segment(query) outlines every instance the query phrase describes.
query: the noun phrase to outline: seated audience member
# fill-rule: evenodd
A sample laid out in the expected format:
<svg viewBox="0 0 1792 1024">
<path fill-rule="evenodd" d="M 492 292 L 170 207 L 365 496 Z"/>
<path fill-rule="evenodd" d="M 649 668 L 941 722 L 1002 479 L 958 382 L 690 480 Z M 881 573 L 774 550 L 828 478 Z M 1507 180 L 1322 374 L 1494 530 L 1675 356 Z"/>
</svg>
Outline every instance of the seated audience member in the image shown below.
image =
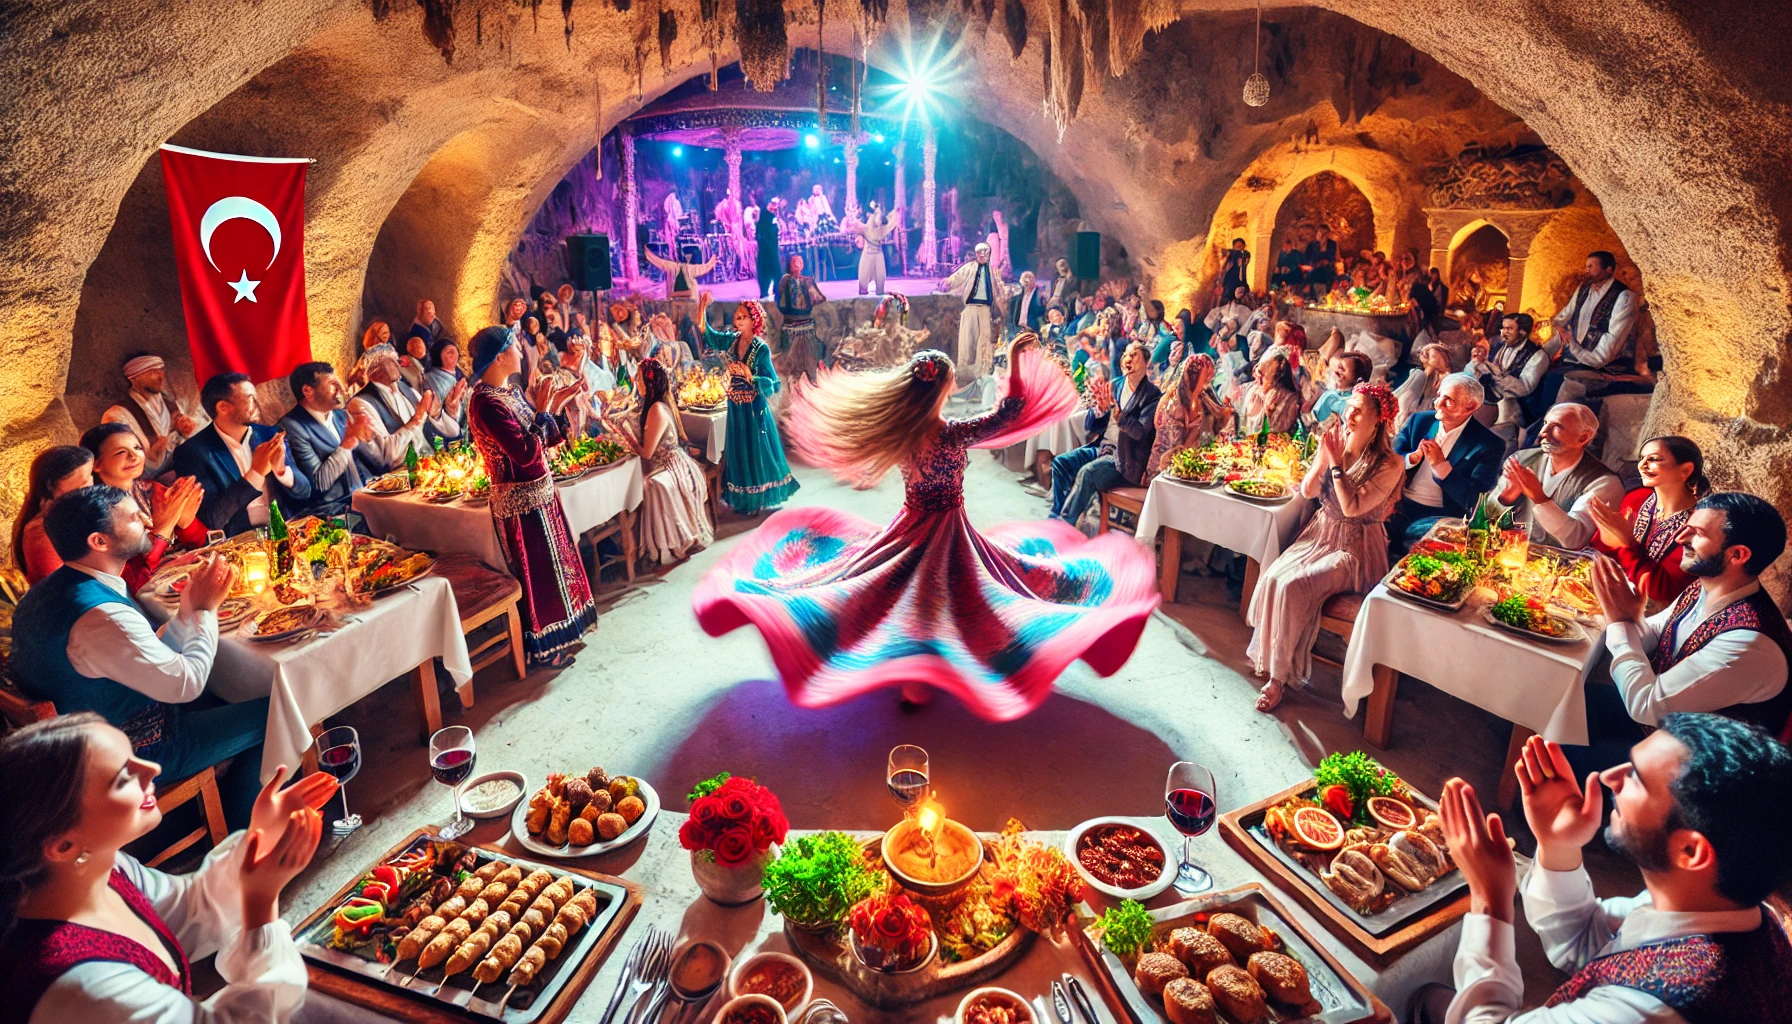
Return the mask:
<svg viewBox="0 0 1792 1024">
<path fill-rule="evenodd" d="M 283 770 L 255 800 L 247 831 L 228 836 L 190 875 L 171 875 L 145 866 L 121 849 L 155 829 L 163 821 L 152 782 L 160 766 L 134 753 L 126 736 L 94 714 L 75 714 L 26 726 L 0 740 L 0 770 L 10 782 L 0 799 L 0 918 L 8 924 L 0 949 L 12 1020 L 34 1024 L 202 1021 L 218 1024 L 289 1022 L 305 997 L 309 974 L 280 911 L 280 893 L 309 864 L 323 831 L 317 810 L 338 787 L 319 772 L 282 791 Z M 222 988 L 203 1000 L 193 996 L 188 964 L 213 955 Z"/>
<path fill-rule="evenodd" d="M 1161 301 L 1154 299 L 1145 304 L 1144 315 L 1133 331 L 1133 339 L 1147 346 L 1151 366 L 1164 367 L 1169 364 L 1171 353 L 1177 340 L 1175 332 L 1166 318 L 1165 307 Z"/>
<path fill-rule="evenodd" d="M 1588 508 L 1599 529 L 1592 545 L 1616 559 L 1632 584 L 1641 588 L 1649 599 L 1659 604 L 1672 601 L 1694 581 L 1684 568 L 1680 534 L 1699 499 L 1712 490 L 1703 472 L 1702 452 L 1695 443 L 1684 437 L 1670 435 L 1652 438 L 1642 445 L 1638 469 L 1643 485 L 1625 495 L 1620 509 L 1595 499 Z"/>
<path fill-rule="evenodd" d="M 1636 309 L 1636 295 L 1614 276 L 1616 261 L 1611 252 L 1595 251 L 1587 256 L 1585 263 L 1586 277 L 1571 299 L 1553 319 L 1556 331 L 1551 340 L 1562 351 L 1565 370 L 1602 370 L 1610 364 L 1616 372 L 1629 372 L 1633 362 L 1633 353 L 1628 347 Z"/>
<path fill-rule="evenodd" d="M 436 397 L 439 404 L 445 407 L 447 399 L 457 385 L 466 379 L 464 373 L 460 368 L 460 349 L 453 340 L 441 339 L 431 345 L 429 355 L 429 369 L 425 376 L 425 385 Z"/>
<path fill-rule="evenodd" d="M 1409 371 L 1405 382 L 1397 386 L 1396 393 L 1400 406 L 1397 422 L 1403 427 L 1406 421 L 1419 412 L 1434 411 L 1441 382 L 1452 373 L 1450 359 L 1446 347 L 1437 342 L 1421 346 L 1417 355 L 1418 366 Z"/>
<path fill-rule="evenodd" d="M 1389 382 L 1391 387 L 1395 385 L 1394 370 L 1401 361 L 1404 347 L 1398 340 L 1359 329 L 1347 339 L 1344 346 L 1347 350 L 1359 352 L 1371 359 L 1374 370 L 1371 380 Z M 1446 367 L 1449 363 L 1446 355 L 1445 361 Z"/>
<path fill-rule="evenodd" d="M 1042 348 L 1048 353 L 1068 361 L 1070 357 L 1067 346 L 1067 338 L 1069 334 L 1064 307 L 1055 301 L 1046 308 L 1046 322 L 1040 332 Z"/>
<path fill-rule="evenodd" d="M 1761 726 L 1774 736 L 1782 736 L 1792 705 L 1792 691 L 1786 687 L 1792 635 L 1785 618 L 1759 583 L 1759 574 L 1785 550 L 1786 526 L 1778 511 L 1761 497 L 1735 492 L 1718 492 L 1701 499 L 1682 530 L 1683 568 L 1697 579 L 1668 608 L 1645 618 L 1645 597 L 1633 590 L 1618 564 L 1601 556 L 1594 566 L 1593 585 L 1604 611 L 1612 687 L 1596 681 L 1586 686 L 1589 746 L 1568 748 L 1579 771 L 1600 770 L 1622 759 L 1623 751 L 1673 711 L 1713 712 Z"/>
<path fill-rule="evenodd" d="M 1254 436 L 1266 427 L 1270 433 L 1289 432 L 1298 423 L 1303 405 L 1303 398 L 1288 349 L 1278 347 L 1270 350 L 1256 365 L 1251 384 L 1242 389 L 1236 402 L 1241 436 Z"/>
<path fill-rule="evenodd" d="M 93 454 L 83 447 L 71 445 L 52 447 L 38 454 L 33 460 L 28 472 L 27 490 L 20 509 L 13 522 L 11 551 L 18 567 L 33 586 L 60 568 L 62 563 L 45 531 L 44 512 L 55 499 L 72 491 L 91 486 L 93 482 Z"/>
<path fill-rule="evenodd" d="M 1446 782 L 1440 801 L 1444 841 L 1469 885 L 1470 903 L 1454 964 L 1455 993 L 1438 986 L 1419 991 L 1410 1018 L 1419 1024 L 1521 1024 L 1735 1024 L 1783 1020 L 1792 992 L 1786 969 L 1792 948 L 1763 901 L 1792 878 L 1792 826 L 1778 816 L 1753 813 L 1774 804 L 1792 783 L 1792 754 L 1758 729 L 1710 714 L 1670 714 L 1656 731 L 1627 751 L 1622 764 L 1582 780 L 1557 744 L 1532 736 L 1516 766 L 1526 820 L 1537 844 L 1534 862 L 1521 879 L 1500 815 L 1485 814 L 1472 787 L 1458 778 Z M 1646 889 L 1636 896 L 1597 899 L 1582 851 L 1601 831 L 1602 787 L 1612 792 L 1612 809 L 1603 844 L 1639 868 Z M 1525 915 L 1553 966 L 1571 975 L 1541 1007 L 1523 1013 L 1526 983 L 1516 958 L 1515 895 L 1522 893 Z"/>
<path fill-rule="evenodd" d="M 1142 483 L 1147 483 L 1164 468 L 1164 461 L 1171 453 L 1184 448 L 1201 446 L 1233 422 L 1234 410 L 1216 399 L 1212 393 L 1212 382 L 1216 369 L 1213 360 L 1205 354 L 1198 353 L 1187 357 L 1177 369 L 1173 370 L 1164 385 L 1170 390 L 1159 402 L 1155 423 L 1155 436 Z"/>
<path fill-rule="evenodd" d="M 1139 486 L 1154 442 L 1156 412 L 1162 393 L 1147 377 L 1149 354 L 1140 342 L 1128 345 L 1122 362 L 1124 374 L 1094 388 L 1094 403 L 1086 413 L 1084 427 L 1090 443 L 1054 458 L 1052 470 L 1053 497 L 1050 516 L 1075 525 L 1101 491 L 1120 486 Z"/>
<path fill-rule="evenodd" d="M 1328 331 L 1326 336 L 1323 340 L 1318 351 L 1322 364 L 1328 365 L 1333 356 L 1346 349 L 1343 333 L 1338 327 L 1332 327 Z"/>
<path fill-rule="evenodd" d="M 122 423 L 129 427 L 142 444 L 148 463 L 144 475 L 152 479 L 159 476 L 169 468 L 175 448 L 202 428 L 207 421 L 204 415 L 193 415 L 179 406 L 178 399 L 168 393 L 165 364 L 161 357 L 144 353 L 136 353 L 127 357 L 123 365 L 123 372 L 130 386 L 124 401 L 110 407 L 102 414 L 101 422 Z"/>
<path fill-rule="evenodd" d="M 1369 382 L 1374 367 L 1368 357 L 1356 352 L 1337 352 L 1326 361 L 1328 388 L 1318 397 L 1310 412 L 1310 425 L 1322 428 L 1342 413 L 1353 395 L 1356 385 Z"/>
<path fill-rule="evenodd" d="M 1175 338 L 1172 348 L 1170 360 L 1171 365 L 1180 365 L 1190 355 L 1199 353 L 1212 355 L 1210 349 L 1203 339 L 1203 332 L 1197 328 L 1190 310 L 1182 307 L 1178 312 L 1171 325 Z"/>
<path fill-rule="evenodd" d="M 714 533 L 706 505 L 707 486 L 702 469 L 683 447 L 684 437 L 681 419 L 674 405 L 672 374 L 656 359 L 643 360 L 638 387 L 642 403 L 638 420 L 613 432 L 643 460 L 645 497 L 640 512 L 641 536 L 647 553 L 663 564 L 675 562 L 714 542 Z"/>
<path fill-rule="evenodd" d="M 425 389 L 425 379 L 430 367 L 429 356 L 429 344 L 423 339 L 413 334 L 404 338 L 404 352 L 399 359 L 401 379 L 414 391 L 420 393 Z"/>
<path fill-rule="evenodd" d="M 1412 415 L 1400 430 L 1393 448 L 1405 461 L 1408 476 L 1400 499 L 1387 525 L 1392 556 L 1400 557 L 1442 517 L 1468 517 L 1478 497 L 1492 488 L 1498 480 L 1504 452 L 1504 442 L 1473 418 L 1484 397 L 1479 381 L 1465 374 L 1452 374 L 1444 378 L 1438 390 L 1436 410 Z"/>
<path fill-rule="evenodd" d="M 1228 319 L 1235 320 L 1238 325 L 1244 325 L 1252 316 L 1254 311 L 1251 304 L 1251 295 L 1248 288 L 1240 287 L 1234 289 L 1229 299 L 1212 308 L 1203 319 L 1204 326 L 1210 331 L 1217 332 L 1221 324 Z"/>
<path fill-rule="evenodd" d="M 299 364 L 289 375 L 288 384 L 299 403 L 278 423 L 284 431 L 291 460 L 312 484 L 312 495 L 291 514 L 333 517 L 345 515 L 350 508 L 353 493 L 375 477 L 401 466 L 380 461 L 366 442 L 373 437 L 372 415 L 359 408 L 352 414 L 346 410 L 346 389 L 329 363 L 318 361 Z"/>
<path fill-rule="evenodd" d="M 1589 545 L 1598 528 L 1589 505 L 1596 500 L 1611 505 L 1622 502 L 1623 488 L 1617 474 L 1585 450 L 1598 430 L 1598 417 L 1585 405 L 1564 402 L 1551 408 L 1545 417 L 1539 435 L 1540 447 L 1523 450 L 1506 460 L 1497 495 L 1498 504 L 1512 511 L 1515 523 L 1528 523 L 1530 540 L 1574 551 Z"/>
<path fill-rule="evenodd" d="M 420 394 L 403 381 L 395 352 L 387 345 L 367 351 L 361 372 L 365 373 L 366 385 L 356 392 L 350 402 L 351 411 L 357 408 L 364 410 L 372 421 L 371 452 L 384 465 L 402 465 L 408 448 L 414 444 L 420 454 L 433 450 L 435 438 L 450 440 L 461 437 L 460 412 L 468 385 L 463 381 L 438 403 L 433 390 Z M 352 387 L 357 381 L 352 373 L 348 382 Z"/>
<path fill-rule="evenodd" d="M 279 500 L 296 509 L 313 493 L 309 478 L 289 464 L 285 433 L 257 422 L 260 412 L 255 389 L 246 374 L 228 372 L 215 375 L 202 387 L 201 400 L 214 421 L 178 450 L 174 468 L 179 474 L 194 477 L 205 491 L 198 518 L 209 528 L 235 535 L 269 523 L 269 499 Z"/>
<path fill-rule="evenodd" d="M 1536 391 L 1549 367 L 1550 358 L 1543 348 L 1531 339 L 1532 317 L 1522 313 L 1505 316 L 1499 328 L 1500 343 L 1498 350 L 1490 353 L 1489 343 L 1483 340 L 1473 344 L 1466 371 L 1480 379 L 1486 393 L 1497 400 L 1498 414 L 1494 425 L 1515 438 L 1524 421 L 1520 403 Z"/>
<path fill-rule="evenodd" d="M 205 546 L 207 530 L 196 514 L 205 495 L 193 477 L 180 477 L 167 486 L 143 476 L 146 463 L 141 443 L 127 425 L 103 422 L 83 434 L 80 445 L 94 455 L 93 481 L 128 491 L 150 518 L 150 549 L 127 564 L 123 577 L 132 595 L 145 586 L 171 550 L 196 549 Z"/>
<path fill-rule="evenodd" d="M 1357 384 L 1342 416 L 1321 435 L 1317 455 L 1300 485 L 1302 497 L 1320 501 L 1317 510 L 1296 541 L 1263 570 L 1246 616 L 1255 631 L 1245 653 L 1259 678 L 1268 677 L 1256 705 L 1259 711 L 1271 711 L 1280 703 L 1286 686 L 1305 687 L 1310 671 L 1310 654 L 1318 629 L 1321 608 L 1335 593 L 1368 591 L 1388 572 L 1388 540 L 1384 524 L 1404 478 L 1402 463 L 1391 447 L 1396 400 L 1385 384 Z"/>
<path fill-rule="evenodd" d="M 676 384 L 676 374 L 697 362 L 695 355 L 688 345 L 679 337 L 671 318 L 664 313 L 656 313 L 648 319 L 646 327 L 646 343 L 643 358 L 656 360 L 673 375 Z"/>
<path fill-rule="evenodd" d="M 1044 305 L 1040 292 L 1035 283 L 1036 278 L 1031 270 L 1021 272 L 1017 285 L 1008 298 L 1006 322 L 1013 333 L 1037 332 L 1041 324 L 1041 318 Z"/>
<path fill-rule="evenodd" d="M 431 348 L 445 336 L 445 328 L 436 316 L 436 309 L 432 300 L 422 299 L 417 302 L 417 312 L 408 332 L 409 336 L 420 337 Z"/>
<path fill-rule="evenodd" d="M 269 702 L 266 697 L 229 705 L 204 692 L 218 644 L 217 608 L 228 594 L 236 572 L 221 556 L 209 556 L 193 573 L 175 614 L 158 635 L 126 591 L 122 575 L 125 565 L 150 547 L 136 500 L 117 488 L 97 485 L 67 494 L 51 506 L 46 529 L 66 565 L 25 594 L 14 615 L 14 678 L 27 697 L 53 702 L 59 712 L 94 711 L 127 733 L 138 755 L 159 762 L 170 781 L 187 777 L 232 757 L 235 761 L 219 782 L 225 813 L 233 828 L 245 825 L 257 791 Z"/>
</svg>

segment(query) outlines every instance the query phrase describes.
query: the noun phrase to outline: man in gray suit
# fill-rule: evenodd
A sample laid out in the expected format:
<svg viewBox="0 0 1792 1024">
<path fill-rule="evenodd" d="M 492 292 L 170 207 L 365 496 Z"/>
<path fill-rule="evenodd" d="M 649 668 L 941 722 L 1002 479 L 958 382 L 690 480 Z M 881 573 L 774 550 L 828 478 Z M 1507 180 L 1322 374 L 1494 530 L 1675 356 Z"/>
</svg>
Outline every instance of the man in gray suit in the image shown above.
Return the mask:
<svg viewBox="0 0 1792 1024">
<path fill-rule="evenodd" d="M 380 462 L 371 444 L 363 444 L 375 436 L 370 414 L 363 411 L 347 412 L 346 389 L 329 362 L 304 362 L 289 374 L 289 385 L 299 403 L 279 423 L 286 432 L 290 456 L 313 483 L 311 499 L 294 515 L 312 514 L 327 517 L 346 515 L 354 491 L 364 486 L 368 480 L 392 468 Z"/>
</svg>

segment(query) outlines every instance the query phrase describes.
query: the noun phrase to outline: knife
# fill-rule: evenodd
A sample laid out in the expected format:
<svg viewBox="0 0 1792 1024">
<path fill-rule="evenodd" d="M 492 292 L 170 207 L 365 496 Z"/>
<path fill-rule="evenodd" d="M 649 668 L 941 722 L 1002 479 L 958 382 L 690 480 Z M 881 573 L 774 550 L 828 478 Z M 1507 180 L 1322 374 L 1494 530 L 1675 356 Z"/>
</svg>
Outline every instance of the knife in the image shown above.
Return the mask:
<svg viewBox="0 0 1792 1024">
<path fill-rule="evenodd" d="M 1101 1024 L 1080 980 L 1072 974 L 1065 973 L 1064 982 L 1080 1014 L 1087 1020 L 1088 1024 Z"/>
<path fill-rule="evenodd" d="M 1053 980 L 1050 987 L 1053 1009 L 1058 1020 L 1063 1024 L 1074 1024 L 1071 1007 L 1064 987 L 1061 982 Z"/>
</svg>

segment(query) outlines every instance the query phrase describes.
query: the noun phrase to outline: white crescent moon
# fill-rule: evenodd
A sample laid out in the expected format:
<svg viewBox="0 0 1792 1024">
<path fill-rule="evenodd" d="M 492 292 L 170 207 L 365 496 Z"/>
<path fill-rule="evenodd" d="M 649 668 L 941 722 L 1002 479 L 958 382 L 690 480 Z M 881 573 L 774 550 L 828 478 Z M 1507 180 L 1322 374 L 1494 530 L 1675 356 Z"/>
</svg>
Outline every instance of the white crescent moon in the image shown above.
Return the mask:
<svg viewBox="0 0 1792 1024">
<path fill-rule="evenodd" d="M 199 227 L 199 234 L 203 251 L 214 268 L 220 270 L 209 250 L 210 241 L 215 230 L 225 222 L 232 219 L 247 219 L 263 227 L 273 242 L 274 252 L 269 261 L 269 267 L 278 255 L 281 243 L 281 233 L 278 221 L 268 208 L 256 201 L 242 196 L 227 196 L 213 203 L 202 216 Z"/>
</svg>

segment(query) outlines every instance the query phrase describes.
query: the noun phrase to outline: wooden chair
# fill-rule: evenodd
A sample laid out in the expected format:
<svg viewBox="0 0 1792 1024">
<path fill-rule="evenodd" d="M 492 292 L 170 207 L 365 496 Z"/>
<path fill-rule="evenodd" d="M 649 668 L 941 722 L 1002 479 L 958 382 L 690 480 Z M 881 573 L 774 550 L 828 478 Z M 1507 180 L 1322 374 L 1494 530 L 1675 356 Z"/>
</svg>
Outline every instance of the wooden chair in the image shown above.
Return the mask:
<svg viewBox="0 0 1792 1024">
<path fill-rule="evenodd" d="M 157 805 L 166 814 L 198 797 L 204 812 L 204 824 L 183 836 L 145 862 L 148 867 L 157 867 L 207 836 L 214 847 L 225 839 L 227 831 L 214 768 L 209 767 L 191 777 L 168 784 L 157 785 Z M 14 728 L 56 717 L 57 711 L 51 701 L 32 701 L 8 683 L 0 684 L 0 714 Z"/>
<path fill-rule="evenodd" d="M 1347 592 L 1332 596 L 1322 605 L 1319 622 L 1320 632 L 1334 635 L 1347 647 L 1364 599 L 1364 595 Z M 1328 658 L 1317 658 L 1329 664 L 1339 664 Z"/>
<path fill-rule="evenodd" d="M 1148 491 L 1145 487 L 1125 486 L 1099 492 L 1100 524 L 1098 532 L 1103 533 L 1108 532 L 1110 525 L 1110 508 L 1117 508 L 1125 511 L 1136 517 L 1140 514 Z"/>
<path fill-rule="evenodd" d="M 522 590 L 520 583 L 507 574 L 490 569 L 473 556 L 460 553 L 439 555 L 435 567 L 435 572 L 447 580 L 455 596 L 463 633 L 469 635 L 500 617 L 507 618 L 507 629 L 492 635 L 468 650 L 474 672 L 509 656 L 519 681 L 527 672 L 520 605 Z M 473 707 L 473 690 L 471 680 L 460 691 L 463 706 Z"/>
</svg>

